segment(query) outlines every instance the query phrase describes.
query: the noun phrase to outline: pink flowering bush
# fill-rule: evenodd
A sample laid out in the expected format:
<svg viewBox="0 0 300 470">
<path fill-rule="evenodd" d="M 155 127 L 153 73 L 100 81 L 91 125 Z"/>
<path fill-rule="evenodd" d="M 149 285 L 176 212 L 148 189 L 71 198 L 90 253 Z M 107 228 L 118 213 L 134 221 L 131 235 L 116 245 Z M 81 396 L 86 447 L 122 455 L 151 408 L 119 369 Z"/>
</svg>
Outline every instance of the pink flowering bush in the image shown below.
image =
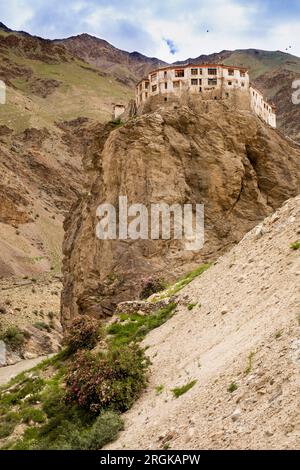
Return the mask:
<svg viewBox="0 0 300 470">
<path fill-rule="evenodd" d="M 101 332 L 99 322 L 95 319 L 86 315 L 82 315 L 75 318 L 69 327 L 67 332 L 65 336 L 64 343 L 72 354 L 74 352 L 81 349 L 93 349 L 97 343 L 101 336 Z"/>
<path fill-rule="evenodd" d="M 147 373 L 149 362 L 145 355 L 143 350 L 137 345 L 122 347 L 117 350 L 111 349 L 104 353 L 93 354 L 89 352 L 85 352 L 81 351 L 77 353 L 68 370 L 66 380 L 66 400 L 70 403 L 76 403 L 81 407 L 86 409 L 94 413 L 99 413 L 104 410 L 108 409 L 119 412 L 123 412 L 129 409 L 145 387 L 147 382 Z"/>
</svg>

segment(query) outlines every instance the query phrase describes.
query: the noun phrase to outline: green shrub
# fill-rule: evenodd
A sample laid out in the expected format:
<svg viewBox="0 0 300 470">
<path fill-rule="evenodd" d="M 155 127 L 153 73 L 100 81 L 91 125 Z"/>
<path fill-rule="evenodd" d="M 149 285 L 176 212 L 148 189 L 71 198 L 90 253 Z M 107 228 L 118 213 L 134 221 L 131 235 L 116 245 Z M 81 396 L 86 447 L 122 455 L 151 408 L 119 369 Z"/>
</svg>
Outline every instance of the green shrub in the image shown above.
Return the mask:
<svg viewBox="0 0 300 470">
<path fill-rule="evenodd" d="M 45 414 L 40 409 L 34 408 L 23 408 L 21 412 L 21 416 L 24 423 L 28 424 L 32 421 L 34 423 L 40 423 L 38 424 L 45 422 L 46 418 Z"/>
<path fill-rule="evenodd" d="M 197 380 L 194 380 L 181 387 L 176 388 L 172 389 L 173 394 L 175 398 L 179 398 L 180 396 L 184 394 L 192 388 L 197 382 Z"/>
<path fill-rule="evenodd" d="M 20 350 L 23 346 L 26 340 L 25 334 L 17 327 L 12 326 L 14 327 L 9 327 L 3 334 L 2 332 L 0 339 L 1 339 L 13 350 Z"/>
<path fill-rule="evenodd" d="M 160 395 L 163 391 L 164 389 L 164 385 L 160 385 L 156 387 L 155 388 L 156 395 Z"/>
<path fill-rule="evenodd" d="M 238 387 L 236 383 L 231 383 L 228 388 L 229 389 L 227 389 L 229 393 L 232 393 L 238 389 Z"/>
<path fill-rule="evenodd" d="M 151 277 L 147 277 L 147 278 L 142 279 L 142 286 L 140 294 L 140 299 L 146 299 L 152 295 L 153 294 L 162 291 L 166 288 L 166 283 L 162 280 L 158 278 Z"/>
<path fill-rule="evenodd" d="M 20 421 L 20 417 L 18 413 L 14 412 L 10 412 L 5 415 L 0 422 L 0 439 L 7 437 L 12 434 L 16 426 Z"/>
<path fill-rule="evenodd" d="M 64 341 L 68 349 L 71 353 L 75 352 L 81 349 L 92 349 L 97 343 L 101 336 L 102 331 L 100 330 L 100 326 L 99 322 L 95 319 L 86 315 L 83 315 L 74 319 L 69 328 Z"/>
<path fill-rule="evenodd" d="M 295 241 L 297 242 L 292 243 L 290 246 L 291 249 L 295 251 L 299 249 L 300 249 L 300 241 Z"/>
<path fill-rule="evenodd" d="M 69 447 L 74 450 L 94 450 L 101 449 L 103 446 L 112 441 L 115 440 L 118 434 L 124 427 L 123 422 L 120 416 L 110 410 L 99 415 L 92 426 L 81 433 L 77 431 L 72 437 L 69 444 Z"/>
<path fill-rule="evenodd" d="M 77 403 L 77 405 L 93 413 L 98 413 L 104 410 L 109 409 L 119 412 L 123 412 L 129 409 L 145 387 L 147 382 L 147 373 L 149 362 L 145 355 L 143 350 L 136 345 L 122 347 L 117 350 L 112 349 L 105 353 L 92 354 L 88 352 L 78 352 L 75 357 L 73 362 L 70 367 L 66 377 L 67 403 Z"/>
<path fill-rule="evenodd" d="M 6 405 L 16 405 L 20 403 L 26 396 L 31 395 L 35 395 L 40 392 L 44 385 L 44 380 L 39 377 L 35 376 L 31 378 L 25 378 L 19 383 L 15 385 L 12 389 L 5 393 L 2 393 L 1 398 L 1 404 Z"/>
<path fill-rule="evenodd" d="M 38 329 L 43 331 L 44 330 L 48 332 L 52 331 L 51 330 L 50 326 L 46 323 L 42 321 L 37 321 L 39 322 L 35 322 L 33 326 Z"/>
<path fill-rule="evenodd" d="M 189 311 L 193 310 L 195 306 L 196 308 L 197 304 L 198 303 L 189 303 L 187 307 Z"/>
</svg>

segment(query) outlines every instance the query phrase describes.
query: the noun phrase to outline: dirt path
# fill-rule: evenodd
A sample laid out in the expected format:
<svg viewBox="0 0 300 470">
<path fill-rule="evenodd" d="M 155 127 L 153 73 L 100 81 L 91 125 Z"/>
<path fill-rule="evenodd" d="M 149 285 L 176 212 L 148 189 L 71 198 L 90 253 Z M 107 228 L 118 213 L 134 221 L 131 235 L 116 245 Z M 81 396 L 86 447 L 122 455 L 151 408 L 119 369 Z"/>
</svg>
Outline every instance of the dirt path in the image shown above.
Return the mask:
<svg viewBox="0 0 300 470">
<path fill-rule="evenodd" d="M 33 359 L 25 360 L 18 363 L 14 365 L 0 368 L 0 386 L 4 385 L 6 383 L 11 379 L 20 373 L 26 370 L 30 369 L 34 367 L 41 362 L 49 357 L 51 357 L 51 355 L 49 356 L 43 356 Z"/>
</svg>

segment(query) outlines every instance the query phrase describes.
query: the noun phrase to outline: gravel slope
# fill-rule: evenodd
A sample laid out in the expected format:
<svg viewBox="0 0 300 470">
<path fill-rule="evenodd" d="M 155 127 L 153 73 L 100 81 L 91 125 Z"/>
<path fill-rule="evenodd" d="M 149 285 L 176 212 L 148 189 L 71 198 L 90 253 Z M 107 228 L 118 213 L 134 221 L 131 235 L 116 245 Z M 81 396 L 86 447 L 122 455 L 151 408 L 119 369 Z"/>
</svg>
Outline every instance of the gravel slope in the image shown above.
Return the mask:
<svg viewBox="0 0 300 470">
<path fill-rule="evenodd" d="M 300 371 L 300 250 L 292 250 L 290 245 L 300 238 L 300 196 L 287 202 L 279 211 L 253 230 L 229 253 L 224 256 L 209 270 L 180 292 L 177 314 L 163 326 L 149 334 L 144 343 L 153 362 L 149 388 L 125 416 L 126 426 L 119 439 L 108 447 L 112 449 L 155 449 L 168 447 L 175 449 L 300 449 L 300 403 L 299 399 Z M 197 380 L 196 385 L 178 399 L 174 399 L 171 389 L 185 384 L 192 380 Z M 192 302 L 198 302 L 197 306 L 189 312 L 187 305 Z M 228 387 L 234 383 L 238 388 L 230 394 Z M 162 393 L 157 394 L 155 387 L 164 386 Z"/>
</svg>

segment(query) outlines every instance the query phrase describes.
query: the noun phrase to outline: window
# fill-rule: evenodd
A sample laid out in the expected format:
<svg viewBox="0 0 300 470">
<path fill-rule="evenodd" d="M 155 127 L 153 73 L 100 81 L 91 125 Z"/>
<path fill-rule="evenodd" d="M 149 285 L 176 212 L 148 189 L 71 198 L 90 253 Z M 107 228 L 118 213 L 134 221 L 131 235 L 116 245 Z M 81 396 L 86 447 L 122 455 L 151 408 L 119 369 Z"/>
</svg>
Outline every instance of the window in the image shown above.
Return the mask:
<svg viewBox="0 0 300 470">
<path fill-rule="evenodd" d="M 199 79 L 199 85 L 202 85 L 202 79 Z"/>
<path fill-rule="evenodd" d="M 173 84 L 173 88 L 179 88 L 180 86 L 180 82 L 178 81 L 174 81 Z"/>
<path fill-rule="evenodd" d="M 191 79 L 191 85 L 194 86 L 196 85 L 197 87 L 198 83 L 198 79 L 193 78 L 195 79 Z"/>
<path fill-rule="evenodd" d="M 145 95 L 145 99 L 149 98 L 148 97 L 148 93 L 146 91 Z"/>
<path fill-rule="evenodd" d="M 215 68 L 208 68 L 208 75 L 217 75 L 217 69 Z"/>
<path fill-rule="evenodd" d="M 244 87 L 245 87 L 245 83 L 243 82 L 241 82 L 241 86 Z"/>
<path fill-rule="evenodd" d="M 192 68 L 191 71 L 191 75 L 198 75 L 198 68 Z"/>
<path fill-rule="evenodd" d="M 199 91 L 201 94 L 202 90 L 202 87 L 199 87 Z"/>
<path fill-rule="evenodd" d="M 167 71 L 164 71 L 164 79 L 167 79 Z"/>
<path fill-rule="evenodd" d="M 244 71 L 240 71 L 240 75 L 243 79 L 244 78 L 246 77 L 246 73 Z"/>
<path fill-rule="evenodd" d="M 228 86 L 232 86 L 232 81 L 228 81 Z"/>
<path fill-rule="evenodd" d="M 228 72 L 229 77 L 230 76 L 234 76 L 234 69 L 229 69 Z"/>
<path fill-rule="evenodd" d="M 199 69 L 199 74 L 202 75 L 202 68 Z"/>
<path fill-rule="evenodd" d="M 216 86 L 217 84 L 217 79 L 208 79 L 208 85 L 211 86 Z"/>
<path fill-rule="evenodd" d="M 145 82 L 145 89 L 148 89 L 149 87 L 149 82 Z"/>
<path fill-rule="evenodd" d="M 175 77 L 184 77 L 184 69 L 178 69 L 176 70 L 175 71 Z"/>
<path fill-rule="evenodd" d="M 151 81 L 155 81 L 157 78 L 157 74 L 155 73 L 151 75 Z"/>
<path fill-rule="evenodd" d="M 165 82 L 164 86 L 165 90 L 167 90 L 168 86 L 167 82 Z"/>
<path fill-rule="evenodd" d="M 152 88 L 152 92 L 156 92 L 157 90 L 157 85 L 153 85 Z"/>
<path fill-rule="evenodd" d="M 142 84 L 140 84 L 139 87 L 139 91 L 142 91 Z"/>
</svg>

